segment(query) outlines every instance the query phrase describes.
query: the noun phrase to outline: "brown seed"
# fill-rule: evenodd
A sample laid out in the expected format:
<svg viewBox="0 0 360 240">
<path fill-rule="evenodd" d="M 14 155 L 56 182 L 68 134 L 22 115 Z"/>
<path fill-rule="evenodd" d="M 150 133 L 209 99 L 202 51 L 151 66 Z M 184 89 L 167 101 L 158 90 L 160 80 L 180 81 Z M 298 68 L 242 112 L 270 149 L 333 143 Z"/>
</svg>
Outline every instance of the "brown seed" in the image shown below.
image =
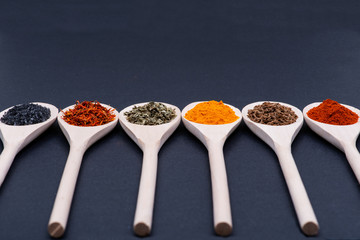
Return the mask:
<svg viewBox="0 0 360 240">
<path fill-rule="evenodd" d="M 280 126 L 281 125 L 288 125 L 292 123 L 297 122 L 296 121 L 298 117 L 292 109 L 278 103 L 265 102 L 260 105 L 255 106 L 254 108 L 248 111 L 248 115 L 249 119 L 255 122 L 268 125 Z"/>
</svg>

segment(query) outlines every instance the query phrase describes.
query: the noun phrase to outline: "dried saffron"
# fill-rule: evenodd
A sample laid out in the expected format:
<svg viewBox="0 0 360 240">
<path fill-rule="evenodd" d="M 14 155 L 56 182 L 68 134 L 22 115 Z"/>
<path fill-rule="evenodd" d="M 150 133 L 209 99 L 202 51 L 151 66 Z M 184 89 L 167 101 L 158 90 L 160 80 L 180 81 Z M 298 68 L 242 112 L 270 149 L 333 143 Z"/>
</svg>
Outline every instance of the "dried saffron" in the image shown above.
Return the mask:
<svg viewBox="0 0 360 240">
<path fill-rule="evenodd" d="M 231 123 L 235 121 L 239 118 L 232 109 L 221 101 L 219 102 L 212 100 L 213 101 L 203 102 L 198 104 L 193 108 L 188 111 L 185 115 L 185 118 L 190 121 L 202 124 L 207 124 L 214 125 Z"/>
<path fill-rule="evenodd" d="M 358 122 L 359 116 L 355 113 L 354 112 L 335 101 L 330 99 L 326 99 L 318 106 L 311 109 L 307 112 L 308 117 L 316 121 L 328 124 L 337 125 L 350 125 L 355 123 Z"/>
<path fill-rule="evenodd" d="M 117 117 L 113 112 L 115 110 L 111 108 L 109 109 L 103 106 L 99 102 L 95 101 L 85 101 L 81 102 L 77 101 L 75 107 L 66 111 L 62 111 L 63 113 L 62 119 L 71 125 L 80 126 L 97 126 L 106 124 L 112 121 Z"/>
</svg>

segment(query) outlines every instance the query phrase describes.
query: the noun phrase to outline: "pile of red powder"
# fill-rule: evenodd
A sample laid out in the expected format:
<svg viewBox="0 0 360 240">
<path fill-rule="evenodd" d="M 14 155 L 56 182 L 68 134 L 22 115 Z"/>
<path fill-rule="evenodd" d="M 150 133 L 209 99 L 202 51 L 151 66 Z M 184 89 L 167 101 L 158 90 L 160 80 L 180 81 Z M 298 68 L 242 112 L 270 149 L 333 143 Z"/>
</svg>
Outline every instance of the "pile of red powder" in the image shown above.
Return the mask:
<svg viewBox="0 0 360 240">
<path fill-rule="evenodd" d="M 359 116 L 355 113 L 354 112 L 335 101 L 330 99 L 326 99 L 318 106 L 311 109 L 307 112 L 308 117 L 316 121 L 329 124 L 338 125 L 350 125 L 358 122 Z"/>
</svg>

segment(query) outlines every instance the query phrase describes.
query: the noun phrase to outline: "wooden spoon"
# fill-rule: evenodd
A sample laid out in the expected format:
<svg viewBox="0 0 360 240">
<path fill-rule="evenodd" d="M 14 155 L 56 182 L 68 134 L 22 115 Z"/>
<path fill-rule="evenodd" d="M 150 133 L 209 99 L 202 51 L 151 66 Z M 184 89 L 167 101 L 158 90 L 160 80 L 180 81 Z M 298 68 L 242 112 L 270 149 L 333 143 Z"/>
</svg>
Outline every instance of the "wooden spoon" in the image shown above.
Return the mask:
<svg viewBox="0 0 360 240">
<path fill-rule="evenodd" d="M 185 127 L 201 141 L 206 147 L 208 151 L 211 174 L 213 203 L 214 225 L 215 233 L 221 236 L 227 236 L 231 234 L 232 230 L 232 222 L 230 202 L 227 177 L 223 151 L 223 145 L 228 137 L 236 128 L 240 124 L 242 116 L 240 110 L 230 105 L 225 104 L 232 108 L 239 119 L 234 122 L 228 124 L 212 125 L 195 123 L 190 121 L 185 118 L 185 114 L 201 102 L 193 102 L 185 107 L 182 112 L 182 117 Z"/>
<path fill-rule="evenodd" d="M 291 152 L 291 145 L 294 139 L 301 128 L 303 123 L 303 116 L 301 111 L 295 107 L 281 102 L 274 102 L 291 108 L 295 112 L 298 117 L 295 123 L 279 126 L 273 126 L 254 122 L 248 118 L 248 111 L 258 105 L 260 105 L 264 102 L 255 102 L 244 107 L 242 111 L 243 117 L 246 124 L 256 135 L 264 141 L 274 150 L 277 155 L 293 202 L 302 231 L 307 235 L 311 236 L 318 234 L 319 226 L 316 217 L 297 168 Z"/>
<path fill-rule="evenodd" d="M 317 102 L 307 105 L 303 110 L 304 117 L 307 124 L 312 130 L 335 146 L 339 149 L 344 152 L 349 163 L 359 183 L 360 183 L 360 156 L 359 152 L 356 147 L 356 141 L 359 135 L 360 131 L 360 120 L 354 124 L 350 125 L 335 125 L 322 123 L 317 121 L 313 120 L 307 116 L 307 112 L 311 109 L 321 104 L 321 102 Z M 360 110 L 351 106 L 346 105 L 342 104 L 344 106 L 354 112 L 360 117 Z"/>
<path fill-rule="evenodd" d="M 139 103 L 130 106 L 119 112 L 119 120 L 122 127 L 134 142 L 140 147 L 143 152 L 143 162 L 138 196 L 134 222 L 134 231 L 137 236 L 145 236 L 149 235 L 151 231 L 153 210 L 155 194 L 158 157 L 158 153 L 161 147 L 164 143 L 171 135 L 179 125 L 181 120 L 180 116 L 181 114 L 179 109 L 175 106 L 169 104 L 163 103 L 165 105 L 169 108 L 175 109 L 176 113 L 176 117 L 171 122 L 159 125 L 141 125 L 130 123 L 126 118 L 124 113 L 132 110 L 134 106 L 141 106 L 148 103 Z"/>
<path fill-rule="evenodd" d="M 51 236 L 56 238 L 60 237 L 64 234 L 66 227 L 77 179 L 84 153 L 91 145 L 111 131 L 116 126 L 118 118 L 118 112 L 114 109 L 113 113 L 116 115 L 115 119 L 107 124 L 96 126 L 89 126 L 87 127 L 70 125 L 62 119 L 64 112 L 75 107 L 75 104 L 66 108 L 58 114 L 58 122 L 64 134 L 70 145 L 70 150 L 56 197 L 51 215 L 48 225 L 48 231 Z M 112 110 L 113 108 L 104 104 L 100 104 L 104 107 Z"/>
<path fill-rule="evenodd" d="M 0 186 L 1 186 L 12 163 L 17 153 L 42 133 L 54 123 L 56 119 L 58 113 L 58 109 L 54 106 L 50 104 L 38 102 L 34 102 L 33 104 L 37 104 L 50 109 L 50 118 L 42 123 L 27 125 L 18 126 L 8 125 L 0 121 L 0 136 L 2 140 L 4 147 L 3 151 L 0 157 Z M 0 113 L 0 118 L 2 118 L 5 113 L 13 107 L 10 107 Z"/>
</svg>

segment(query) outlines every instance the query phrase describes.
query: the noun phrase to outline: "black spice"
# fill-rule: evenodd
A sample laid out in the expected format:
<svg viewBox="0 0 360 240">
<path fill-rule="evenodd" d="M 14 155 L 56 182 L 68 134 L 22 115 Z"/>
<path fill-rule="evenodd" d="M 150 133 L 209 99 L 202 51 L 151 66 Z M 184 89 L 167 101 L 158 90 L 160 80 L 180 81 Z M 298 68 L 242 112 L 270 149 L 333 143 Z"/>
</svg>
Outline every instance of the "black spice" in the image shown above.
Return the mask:
<svg viewBox="0 0 360 240">
<path fill-rule="evenodd" d="M 292 123 L 297 122 L 296 121 L 298 117 L 292 109 L 290 108 L 277 103 L 264 102 L 263 104 L 255 106 L 254 109 L 252 109 L 248 111 L 248 115 L 249 119 L 257 123 L 261 123 L 262 124 L 279 126 L 282 125 L 288 125 Z"/>
<path fill-rule="evenodd" d="M 123 113 L 127 118 L 127 120 L 131 123 L 142 125 L 158 125 L 170 122 L 172 120 L 176 117 L 175 109 L 167 108 L 164 104 L 160 103 L 153 102 L 149 102 L 149 103 L 142 106 L 135 106 L 131 111 Z"/>
<path fill-rule="evenodd" d="M 30 104 L 23 104 L 17 105 L 8 110 L 2 117 L 0 120 L 3 123 L 10 125 L 18 126 L 19 125 L 28 125 L 40 123 L 45 121 L 50 118 L 50 109 L 46 107 L 41 106 L 41 105 L 29 103 Z"/>
</svg>

